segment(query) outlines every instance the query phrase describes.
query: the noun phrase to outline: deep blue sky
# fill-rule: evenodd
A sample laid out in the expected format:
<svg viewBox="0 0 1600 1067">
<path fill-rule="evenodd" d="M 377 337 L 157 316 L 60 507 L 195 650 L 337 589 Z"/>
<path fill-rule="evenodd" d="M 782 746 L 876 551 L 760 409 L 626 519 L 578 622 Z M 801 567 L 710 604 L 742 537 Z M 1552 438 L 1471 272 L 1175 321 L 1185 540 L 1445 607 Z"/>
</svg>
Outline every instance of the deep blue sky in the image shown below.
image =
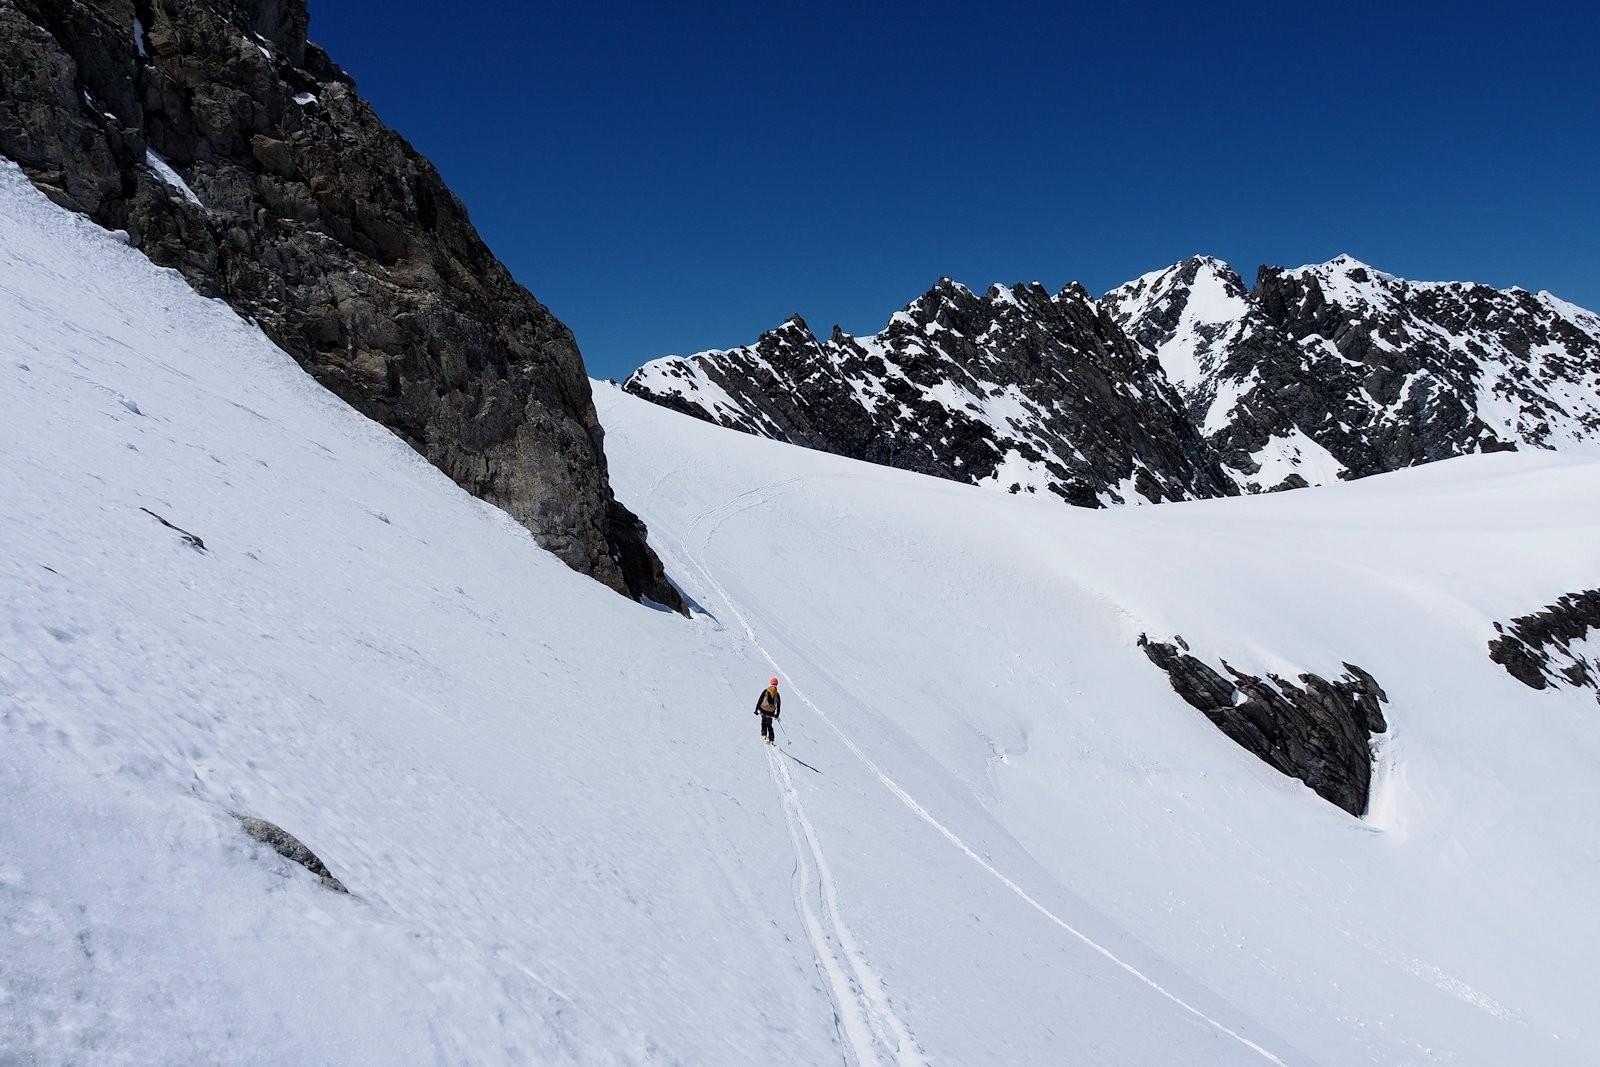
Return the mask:
<svg viewBox="0 0 1600 1067">
<path fill-rule="evenodd" d="M 353 75 L 382 118 L 437 164 L 493 250 L 576 334 L 592 375 L 617 377 L 658 355 L 743 344 L 798 310 L 817 331 L 871 332 L 946 273 L 976 288 L 998 281 L 1082 282 L 1095 293 L 1194 253 L 1220 255 L 1252 282 L 1257 265 L 1318 262 L 1343 252 L 1410 279 L 1462 279 L 1548 290 L 1600 309 L 1600 19 L 1587 4 L 1282 3 L 1197 5 L 1122 3 L 705 5 L 311 0 L 311 36 Z"/>
</svg>

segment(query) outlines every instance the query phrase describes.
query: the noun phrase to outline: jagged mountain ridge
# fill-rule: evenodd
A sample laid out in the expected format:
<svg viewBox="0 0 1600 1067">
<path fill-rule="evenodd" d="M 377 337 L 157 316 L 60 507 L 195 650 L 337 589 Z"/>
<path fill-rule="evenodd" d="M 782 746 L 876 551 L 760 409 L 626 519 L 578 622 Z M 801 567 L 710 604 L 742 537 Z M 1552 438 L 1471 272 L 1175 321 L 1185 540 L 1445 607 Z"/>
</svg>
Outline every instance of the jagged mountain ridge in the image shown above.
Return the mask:
<svg viewBox="0 0 1600 1067">
<path fill-rule="evenodd" d="M 653 361 L 628 378 L 626 390 L 683 412 L 747 432 L 890 466 L 1020 492 L 1046 490 L 1073 504 L 1093 507 L 1133 500 L 1178 500 L 1224 495 L 1236 491 L 1184 414 L 1183 403 L 1150 353 L 1138 349 L 1084 288 L 1074 284 L 1053 295 L 1039 285 L 993 286 L 981 296 L 947 278 L 897 314 L 876 334 L 856 338 L 836 328 L 821 341 L 797 315 L 746 347 Z"/>
<path fill-rule="evenodd" d="M 1227 263 L 1199 256 L 1112 290 L 1102 301 L 1137 342 L 1154 352 L 1185 397 L 1191 416 L 1243 489 L 1259 491 L 1375 474 L 1468 453 L 1526 447 L 1552 448 L 1594 440 L 1600 432 L 1600 318 L 1551 295 L 1458 282 L 1409 282 L 1342 255 L 1327 263 L 1293 269 L 1262 267 L 1250 292 Z"/>
<path fill-rule="evenodd" d="M 862 459 L 1014 491 L 1047 488 L 1071 503 L 1092 506 L 1289 489 L 1394 470 L 1455 455 L 1523 447 L 1551 448 L 1594 440 L 1600 435 L 1600 317 L 1552 296 L 1464 283 L 1406 282 L 1345 257 L 1295 270 L 1263 266 L 1253 290 L 1222 260 L 1196 256 L 1113 289 L 1091 310 L 1087 293 L 1075 283 L 1053 297 L 1035 286 L 992 287 L 980 298 L 948 278 L 893 318 L 881 333 L 856 339 L 838 330 L 821 342 L 796 317 L 750 346 L 651 361 L 624 383 L 634 394 L 725 426 Z"/>
</svg>

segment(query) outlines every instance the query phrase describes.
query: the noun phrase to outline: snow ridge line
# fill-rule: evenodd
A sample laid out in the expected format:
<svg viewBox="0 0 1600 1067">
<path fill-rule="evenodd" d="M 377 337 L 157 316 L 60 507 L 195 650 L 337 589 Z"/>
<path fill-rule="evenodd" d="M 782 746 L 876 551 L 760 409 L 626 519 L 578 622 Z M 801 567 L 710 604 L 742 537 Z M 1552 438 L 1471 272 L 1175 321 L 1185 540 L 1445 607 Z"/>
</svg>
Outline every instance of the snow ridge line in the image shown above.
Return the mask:
<svg viewBox="0 0 1600 1067">
<path fill-rule="evenodd" d="M 783 802 L 801 876 L 798 896 L 811 941 L 835 991 L 835 999 L 844 1014 L 844 1025 L 859 1064 L 881 1062 L 880 1049 L 889 1054 L 900 1067 L 926 1067 L 927 1062 L 904 1021 L 892 1010 L 880 978 L 867 961 L 841 917 L 836 884 L 786 765 L 777 753 L 768 752 L 769 763 Z M 832 952 L 806 897 L 807 867 L 801 848 L 801 836 L 817 869 L 823 913 L 831 927 L 839 953 Z M 847 977 L 840 965 L 841 960 L 850 973 Z"/>
<path fill-rule="evenodd" d="M 1195 1007 L 1052 912 L 974 850 L 918 802 L 858 747 L 820 707 L 795 685 L 791 674 L 789 688 L 805 702 L 863 765 L 867 767 L 907 807 L 1023 901 L 1071 936 L 1175 1005 L 1279 1067 L 1289 1066 L 1275 1054 Z M 736 513 L 765 502 L 765 493 L 803 480 L 799 477 L 750 490 L 696 516 L 685 532 L 686 536 L 699 528 L 705 520 L 716 515 L 719 521 L 705 537 L 706 544 L 721 522 Z M 773 655 L 758 639 L 752 624 L 686 541 L 681 543 L 687 557 L 739 621 L 752 644 L 777 674 L 786 675 Z"/>
</svg>

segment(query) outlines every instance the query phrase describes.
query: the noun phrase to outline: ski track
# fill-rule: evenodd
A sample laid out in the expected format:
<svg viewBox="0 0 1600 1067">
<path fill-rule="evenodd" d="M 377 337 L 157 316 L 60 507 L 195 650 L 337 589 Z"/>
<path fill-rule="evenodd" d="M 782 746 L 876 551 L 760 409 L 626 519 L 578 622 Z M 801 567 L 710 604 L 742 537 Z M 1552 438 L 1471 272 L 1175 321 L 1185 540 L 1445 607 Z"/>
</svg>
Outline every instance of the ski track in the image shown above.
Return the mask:
<svg viewBox="0 0 1600 1067">
<path fill-rule="evenodd" d="M 1287 1067 L 1284 1061 L 1267 1049 L 1195 1007 L 1051 911 L 972 848 L 934 816 L 871 759 L 800 687 L 759 639 L 753 626 L 722 585 L 712 576 L 701 555 L 689 547 L 689 538 L 711 518 L 716 520 L 702 539 L 701 549 L 706 548 L 717 528 L 731 516 L 766 502 L 769 493 L 789 487 L 805 478 L 795 477 L 753 489 L 699 514 L 691 521 L 680 544 L 689 562 L 739 621 L 751 645 L 760 653 L 776 674 L 789 678 L 789 688 L 822 720 L 856 758 L 911 811 L 1023 901 L 1063 931 L 1170 1002 L 1223 1035 L 1230 1037 L 1271 1063 Z M 799 806 L 799 799 L 780 761 L 772 760 L 784 772 L 779 791 L 785 795 L 786 817 L 789 813 L 791 799 L 819 869 L 825 871 L 814 833 Z M 812 939 L 822 960 L 828 947 L 814 935 Z M 791 833 L 801 867 L 800 844 L 791 820 Z M 824 874 L 825 895 L 832 899 L 831 880 Z M 832 914 L 836 930 L 843 930 L 834 907 Z M 842 1005 L 855 997 L 839 998 L 835 995 Z M 892 1019 L 886 1000 L 882 1006 Z M 862 1046 L 855 1045 L 859 1059 Z M 921 1058 L 906 1062 L 925 1063 Z M 837 960 L 832 961 L 832 969 L 837 970 Z"/>
<path fill-rule="evenodd" d="M 837 891 L 815 833 L 786 769 L 777 753 L 768 752 L 769 767 L 783 803 L 785 817 L 796 856 L 795 900 L 818 964 L 832 990 L 835 1014 L 858 1067 L 889 1061 L 908 1067 L 927 1063 L 916 1049 L 905 1024 L 893 1013 L 882 991 L 881 981 L 866 962 L 839 913 Z M 819 907 L 833 935 L 830 939 L 812 903 L 810 876 L 813 866 L 817 873 L 820 891 Z"/>
<path fill-rule="evenodd" d="M 928 1060 L 916 1043 L 908 1025 L 894 1011 L 881 978 L 871 966 L 842 917 L 837 886 L 823 852 L 821 843 L 779 751 L 768 751 L 769 770 L 781 801 L 795 856 L 795 904 L 810 941 L 816 962 L 831 991 L 835 1020 L 848 1047 L 847 1061 L 862 1067 L 886 1063 L 904 1067 L 927 1067 Z M 717 519 L 705 536 L 705 542 L 725 518 L 763 502 L 767 493 L 799 480 L 795 479 L 750 491 L 694 517 L 680 546 L 686 559 L 731 608 L 731 598 L 688 544 L 688 538 L 708 520 Z M 747 621 L 735 610 L 751 644 L 772 660 L 756 641 Z M 817 874 L 818 892 L 814 906 L 810 880 L 813 869 Z"/>
</svg>

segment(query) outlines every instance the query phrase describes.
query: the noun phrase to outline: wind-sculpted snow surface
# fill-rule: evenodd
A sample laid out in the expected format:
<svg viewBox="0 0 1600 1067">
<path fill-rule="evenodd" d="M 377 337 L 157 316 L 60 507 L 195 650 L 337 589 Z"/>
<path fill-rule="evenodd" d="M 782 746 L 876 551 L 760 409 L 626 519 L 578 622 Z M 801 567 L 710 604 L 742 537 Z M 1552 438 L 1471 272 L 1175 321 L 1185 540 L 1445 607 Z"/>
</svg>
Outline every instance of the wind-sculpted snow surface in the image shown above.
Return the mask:
<svg viewBox="0 0 1600 1067">
<path fill-rule="evenodd" d="M 1594 584 L 1597 464 L 1563 455 L 1485 455 L 1312 493 L 1096 513 L 986 491 L 732 433 L 597 386 L 618 489 L 640 504 L 696 614 L 690 619 L 628 602 L 569 570 L 501 512 L 472 499 L 404 444 L 331 397 L 252 327 L 0 168 L 0 1061 L 25 1063 L 1132 1064 L 1594 1063 L 1600 1054 L 1587 978 L 1600 945 L 1588 824 L 1600 797 L 1600 741 L 1590 692 L 1529 689 L 1483 655 L 1491 624 Z M 1177 697 L 1135 645 L 1138 633 L 1183 634 L 1207 663 L 1229 656 L 1278 675 L 1347 658 L 1379 677 L 1392 702 L 1367 819 L 1358 821 L 1253 758 Z M 232 811 L 284 827 L 350 891 L 329 893 L 310 870 L 245 836 Z M 787 693 L 780 741 L 818 774 L 760 745 L 750 703 L 773 672 Z"/>
</svg>

